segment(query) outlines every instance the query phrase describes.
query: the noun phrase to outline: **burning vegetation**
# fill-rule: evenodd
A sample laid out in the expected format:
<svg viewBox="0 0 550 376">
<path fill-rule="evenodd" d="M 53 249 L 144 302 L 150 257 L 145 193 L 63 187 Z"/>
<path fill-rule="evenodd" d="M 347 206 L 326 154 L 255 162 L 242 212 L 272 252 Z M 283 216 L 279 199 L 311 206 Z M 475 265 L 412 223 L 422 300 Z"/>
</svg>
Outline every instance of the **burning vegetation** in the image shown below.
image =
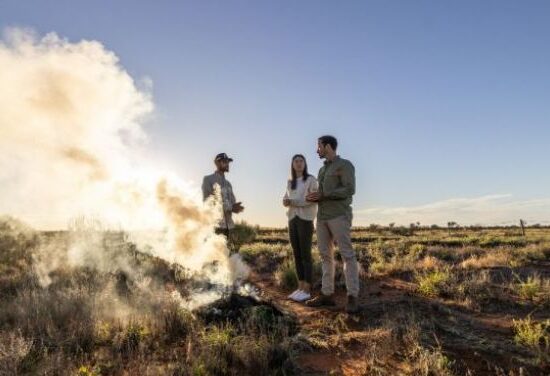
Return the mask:
<svg viewBox="0 0 550 376">
<path fill-rule="evenodd" d="M 238 292 L 231 286 L 215 284 L 208 277 L 209 272 L 191 271 L 176 263 L 171 264 L 139 249 L 121 232 L 53 232 L 39 233 L 14 220 L 5 218 L 0 223 L 1 274 L 0 287 L 0 374 L 178 374 L 266 374 L 278 369 L 289 374 L 293 369 L 288 340 L 295 330 L 295 324 L 273 306 L 252 297 L 251 290 L 243 287 Z M 37 255 L 43 249 L 55 248 L 58 253 L 69 253 L 73 237 L 94 237 L 94 249 L 87 252 L 91 258 L 100 253 L 105 264 L 94 263 L 89 260 L 79 265 L 64 262 L 50 268 L 46 274 Z M 197 302 L 206 292 L 214 303 Z M 190 310 L 194 305 L 201 308 Z"/>
</svg>

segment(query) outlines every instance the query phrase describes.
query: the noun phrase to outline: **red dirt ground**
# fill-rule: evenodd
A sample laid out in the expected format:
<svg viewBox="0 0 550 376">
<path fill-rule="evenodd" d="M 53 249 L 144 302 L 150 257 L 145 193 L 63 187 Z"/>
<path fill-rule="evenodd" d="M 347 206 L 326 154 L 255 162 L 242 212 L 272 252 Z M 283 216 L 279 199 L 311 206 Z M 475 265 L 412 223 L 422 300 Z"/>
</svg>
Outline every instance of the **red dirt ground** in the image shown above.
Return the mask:
<svg viewBox="0 0 550 376">
<path fill-rule="evenodd" d="M 381 359 L 367 362 L 370 350 L 375 342 L 377 334 L 382 328 L 382 321 L 397 311 L 412 312 L 421 318 L 431 320 L 436 338 L 434 345 L 440 344 L 444 354 L 455 360 L 454 369 L 458 374 L 481 375 L 495 374 L 506 375 L 519 375 L 519 367 L 523 368 L 523 375 L 550 375 L 550 368 L 534 368 L 524 361 L 529 355 L 516 347 L 513 342 L 512 321 L 510 315 L 480 313 L 437 299 L 427 299 L 415 294 L 415 284 L 391 277 L 371 278 L 364 281 L 360 296 L 361 312 L 356 315 L 348 315 L 344 313 L 345 291 L 339 290 L 336 295 L 337 305 L 334 309 L 312 308 L 292 301 L 287 298 L 288 291 L 284 291 L 277 286 L 271 273 L 252 273 L 248 280 L 260 289 L 262 299 L 269 302 L 285 313 L 296 318 L 301 330 L 307 332 L 323 331 L 329 324 L 343 320 L 343 329 L 329 335 L 327 348 L 302 352 L 297 361 L 303 374 L 316 375 L 332 374 L 339 375 L 358 375 L 374 371 L 373 366 L 377 364 L 382 370 L 380 374 L 391 375 L 405 374 L 410 366 L 397 349 L 393 349 Z"/>
</svg>

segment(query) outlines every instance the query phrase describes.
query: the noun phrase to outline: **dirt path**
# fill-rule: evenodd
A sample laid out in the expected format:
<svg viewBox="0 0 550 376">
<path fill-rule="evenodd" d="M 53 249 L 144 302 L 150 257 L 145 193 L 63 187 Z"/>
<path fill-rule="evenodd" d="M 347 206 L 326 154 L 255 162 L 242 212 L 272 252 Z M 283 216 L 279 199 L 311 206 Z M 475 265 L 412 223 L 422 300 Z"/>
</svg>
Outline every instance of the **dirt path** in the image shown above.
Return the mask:
<svg viewBox="0 0 550 376">
<path fill-rule="evenodd" d="M 271 273 L 252 273 L 248 280 L 260 289 L 262 299 L 271 303 L 286 314 L 295 317 L 303 333 L 319 333 L 322 339 L 316 348 L 303 351 L 297 360 L 303 374 L 316 375 L 336 374 L 341 375 L 358 375 L 376 371 L 375 367 L 380 366 L 379 374 L 394 375 L 404 374 L 410 372 L 410 363 L 401 351 L 402 342 L 387 345 L 390 339 L 384 337 L 384 320 L 399 312 L 414 313 L 432 325 L 433 346 L 440 346 L 445 354 L 456 360 L 453 368 L 460 374 L 480 375 L 497 374 L 495 369 L 513 370 L 523 366 L 525 371 L 524 375 L 535 375 L 550 374 L 530 366 L 525 360 L 528 354 L 514 346 L 511 317 L 494 314 L 482 314 L 435 299 L 425 299 L 415 294 L 415 284 L 389 277 L 379 279 L 371 278 L 365 282 L 360 298 L 362 310 L 357 316 L 344 314 L 345 292 L 341 290 L 336 293 L 337 306 L 333 309 L 308 307 L 303 304 L 294 302 L 287 298 L 288 292 L 278 288 Z"/>
</svg>

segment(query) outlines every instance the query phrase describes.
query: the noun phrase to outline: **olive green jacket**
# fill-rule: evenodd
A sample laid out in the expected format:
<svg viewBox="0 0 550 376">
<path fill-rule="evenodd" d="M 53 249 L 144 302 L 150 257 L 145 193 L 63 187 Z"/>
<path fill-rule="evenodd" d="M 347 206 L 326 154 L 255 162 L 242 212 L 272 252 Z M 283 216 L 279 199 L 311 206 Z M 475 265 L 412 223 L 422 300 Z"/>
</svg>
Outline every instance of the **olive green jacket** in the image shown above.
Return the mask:
<svg viewBox="0 0 550 376">
<path fill-rule="evenodd" d="M 333 161 L 325 161 L 324 165 L 319 171 L 318 177 L 319 189 L 321 196 L 318 206 L 317 220 L 327 220 L 346 215 L 351 219 L 352 213 L 351 202 L 352 204 L 352 197 L 355 193 L 355 168 L 351 162 L 336 156 Z"/>
</svg>

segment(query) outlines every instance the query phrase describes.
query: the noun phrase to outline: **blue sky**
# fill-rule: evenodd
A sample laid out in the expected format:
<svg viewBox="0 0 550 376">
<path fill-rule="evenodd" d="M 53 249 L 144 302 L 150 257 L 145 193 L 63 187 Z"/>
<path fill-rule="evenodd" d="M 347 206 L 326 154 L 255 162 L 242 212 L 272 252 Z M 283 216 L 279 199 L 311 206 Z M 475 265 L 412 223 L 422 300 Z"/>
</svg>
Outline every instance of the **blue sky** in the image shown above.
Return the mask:
<svg viewBox="0 0 550 376">
<path fill-rule="evenodd" d="M 304 153 L 314 173 L 322 165 L 315 153 L 316 137 L 329 132 L 340 139 L 340 154 L 355 163 L 357 175 L 356 224 L 420 221 L 427 223 L 450 220 L 481 223 L 505 223 L 523 217 L 536 222 L 550 221 L 550 147 L 550 3 L 546 1 L 358 1 L 354 2 L 294 1 L 7 1 L 0 2 L 0 27 L 22 26 L 31 28 L 42 34 L 53 31 L 72 41 L 89 39 L 98 40 L 119 56 L 121 64 L 138 81 L 151 78 L 157 117 L 145 127 L 151 139 L 149 147 L 169 166 L 196 184 L 213 169 L 212 157 L 222 150 L 236 158 L 229 177 L 247 209 L 243 217 L 254 224 L 284 225 L 284 211 L 280 203 L 292 154 Z"/>
</svg>

